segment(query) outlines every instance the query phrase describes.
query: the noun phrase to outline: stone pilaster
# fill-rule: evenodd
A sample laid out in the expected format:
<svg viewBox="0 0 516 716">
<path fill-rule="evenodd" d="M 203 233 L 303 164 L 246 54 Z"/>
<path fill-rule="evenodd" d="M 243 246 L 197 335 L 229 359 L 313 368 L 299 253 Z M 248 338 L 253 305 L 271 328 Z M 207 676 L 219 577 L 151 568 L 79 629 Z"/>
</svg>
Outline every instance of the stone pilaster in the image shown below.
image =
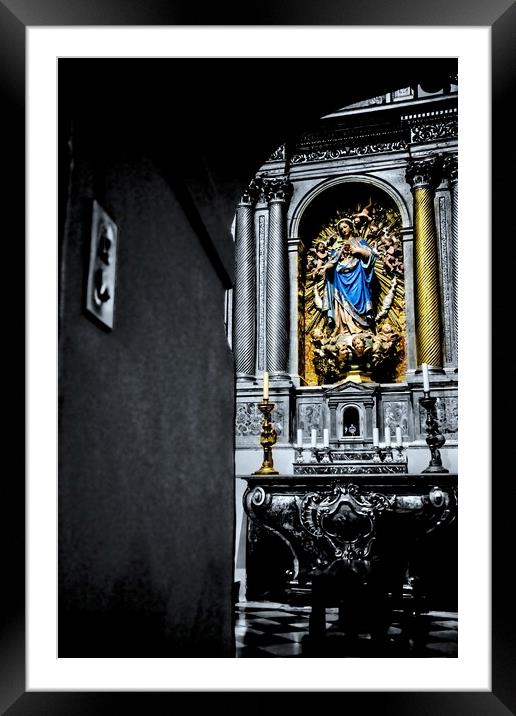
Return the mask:
<svg viewBox="0 0 516 716">
<path fill-rule="evenodd" d="M 290 328 L 289 351 L 289 372 L 292 377 L 299 378 L 299 343 L 298 326 L 299 318 L 298 314 L 299 304 L 299 270 L 300 258 L 302 250 L 302 243 L 300 239 L 296 238 L 288 238 L 288 251 L 290 283 Z"/>
<path fill-rule="evenodd" d="M 450 192 L 451 214 L 451 258 L 452 280 L 453 315 L 454 325 L 454 340 L 455 358 L 457 361 L 458 353 L 458 162 L 456 153 L 445 156 L 443 169 L 448 181 Z"/>
</svg>

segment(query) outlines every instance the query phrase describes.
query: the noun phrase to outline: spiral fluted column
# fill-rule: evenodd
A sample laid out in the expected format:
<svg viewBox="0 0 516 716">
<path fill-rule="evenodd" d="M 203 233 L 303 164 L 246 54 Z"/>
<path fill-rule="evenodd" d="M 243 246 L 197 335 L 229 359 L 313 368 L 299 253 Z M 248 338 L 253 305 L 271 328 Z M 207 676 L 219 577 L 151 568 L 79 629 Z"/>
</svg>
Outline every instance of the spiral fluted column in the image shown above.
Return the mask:
<svg viewBox="0 0 516 716">
<path fill-rule="evenodd" d="M 248 188 L 243 194 L 236 213 L 236 229 L 235 233 L 236 255 L 233 313 L 233 348 L 237 378 L 250 378 L 254 376 L 255 370 L 256 340 L 256 272 L 255 263 L 256 259 L 254 223 L 254 205 L 259 190 L 253 180 Z"/>
<path fill-rule="evenodd" d="M 454 342 L 455 356 L 458 356 L 458 168 L 457 155 L 448 155 L 444 161 L 444 171 L 448 179 L 450 192 L 451 214 L 451 246 L 452 290 L 453 310 L 454 332 Z"/>
<path fill-rule="evenodd" d="M 434 195 L 437 174 L 440 164 L 437 158 L 411 162 L 408 167 L 406 177 L 411 186 L 414 199 L 415 254 L 414 258 L 415 276 L 416 340 L 418 366 L 425 363 L 432 367 L 441 368 L 443 364 L 442 337 L 442 320 L 441 315 L 437 237 L 434 212 Z"/>
<path fill-rule="evenodd" d="M 269 207 L 267 262 L 266 287 L 267 293 L 266 339 L 267 370 L 273 375 L 287 375 L 289 339 L 289 293 L 288 260 L 286 225 L 286 208 L 292 192 L 292 185 L 284 178 L 266 178 L 263 184 L 265 194 Z"/>
</svg>

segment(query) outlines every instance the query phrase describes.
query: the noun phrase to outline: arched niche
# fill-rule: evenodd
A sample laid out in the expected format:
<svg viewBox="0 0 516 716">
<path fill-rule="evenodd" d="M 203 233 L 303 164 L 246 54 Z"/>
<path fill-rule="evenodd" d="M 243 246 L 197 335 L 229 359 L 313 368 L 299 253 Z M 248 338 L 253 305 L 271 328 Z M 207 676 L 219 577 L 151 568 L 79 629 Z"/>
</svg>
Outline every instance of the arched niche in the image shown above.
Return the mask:
<svg viewBox="0 0 516 716">
<path fill-rule="evenodd" d="M 299 374 L 307 385 L 332 384 L 344 379 L 359 381 L 397 382 L 405 380 L 406 370 L 405 346 L 406 342 L 405 275 L 402 233 L 409 216 L 405 204 L 392 188 L 387 192 L 383 183 L 361 179 L 353 181 L 348 178 L 325 183 L 309 194 L 309 201 L 305 201 L 296 228 L 300 243 L 298 273 L 298 336 Z M 342 267 L 339 253 L 346 241 L 339 228 L 343 221 L 351 227 L 350 238 L 368 251 L 370 258 L 364 261 L 366 279 L 357 276 L 357 286 L 363 285 L 367 296 L 360 310 L 345 301 L 342 293 L 336 294 L 335 277 L 338 271 L 348 274 Z M 337 304 L 347 307 L 338 315 Z M 324 271 L 333 262 L 334 267 Z"/>
<path fill-rule="evenodd" d="M 338 439 L 348 442 L 363 442 L 365 434 L 365 422 L 364 407 L 354 403 L 351 403 L 342 405 L 337 417 L 337 425 Z"/>
<path fill-rule="evenodd" d="M 403 228 L 408 228 L 411 224 L 409 209 L 405 198 L 394 185 L 372 174 L 365 177 L 361 174 L 347 174 L 345 177 L 341 176 L 328 178 L 318 182 L 290 205 L 289 237 L 299 237 L 300 226 L 305 212 L 310 205 L 323 193 L 334 187 L 349 184 L 363 184 L 367 187 L 374 187 L 389 196 L 396 206 L 400 214 Z"/>
</svg>

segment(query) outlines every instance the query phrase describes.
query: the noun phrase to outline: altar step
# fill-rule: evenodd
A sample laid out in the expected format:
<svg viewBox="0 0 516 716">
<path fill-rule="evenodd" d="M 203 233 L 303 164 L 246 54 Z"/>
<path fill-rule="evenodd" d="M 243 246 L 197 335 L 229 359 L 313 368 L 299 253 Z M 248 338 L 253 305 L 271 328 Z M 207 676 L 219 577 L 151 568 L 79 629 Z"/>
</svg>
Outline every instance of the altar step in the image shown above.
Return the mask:
<svg viewBox="0 0 516 716">
<path fill-rule="evenodd" d="M 293 466 L 294 475 L 365 474 L 402 474 L 408 472 L 408 464 L 406 454 L 403 448 L 394 447 L 373 449 L 369 448 L 343 449 L 338 447 L 317 448 L 310 451 L 297 449 L 298 453 Z"/>
</svg>

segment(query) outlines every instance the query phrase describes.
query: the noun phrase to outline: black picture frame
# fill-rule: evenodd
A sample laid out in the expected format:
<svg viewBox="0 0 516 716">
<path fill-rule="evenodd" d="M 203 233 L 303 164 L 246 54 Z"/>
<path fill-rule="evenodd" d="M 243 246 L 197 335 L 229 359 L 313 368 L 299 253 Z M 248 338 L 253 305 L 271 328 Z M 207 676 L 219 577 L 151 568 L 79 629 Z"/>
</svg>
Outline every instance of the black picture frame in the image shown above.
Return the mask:
<svg viewBox="0 0 516 716">
<path fill-rule="evenodd" d="M 493 236 L 502 235 L 502 196 L 506 199 L 507 185 L 503 184 L 503 166 L 512 165 L 504 139 L 509 135 L 512 121 L 506 109 L 508 96 L 514 88 L 516 9 L 514 3 L 500 0 L 486 4 L 463 0 L 446 3 L 409 4 L 404 2 L 378 3 L 350 3 L 351 7 L 328 0 L 310 8 L 287 3 L 280 8 L 274 3 L 261 3 L 259 11 L 229 6 L 207 11 L 202 24 L 309 24 L 427 25 L 490 26 L 492 34 L 493 170 Z M 3 0 L 0 4 L 0 68 L 5 146 L 2 177 L 6 185 L 2 195 L 10 209 L 7 217 L 9 242 L 19 266 L 24 260 L 25 171 L 24 167 L 25 145 L 24 121 L 25 101 L 25 30 L 27 26 L 78 25 L 173 25 L 199 24 L 195 7 L 183 2 L 149 1 L 145 4 L 118 0 L 95 2 L 83 0 Z M 131 693 L 25 692 L 25 515 L 24 480 L 18 468 L 5 482 L 4 526 L 7 530 L 2 552 L 8 588 L 4 590 L 4 612 L 8 628 L 3 630 L 0 648 L 0 670 L 2 676 L 0 708 L 11 715 L 50 713 L 55 714 L 112 713 L 121 712 L 126 702 L 147 713 L 168 713 L 175 703 L 178 693 Z M 513 669 L 516 662 L 513 594 L 507 587 L 505 575 L 512 561 L 509 550 L 513 487 L 501 479 L 499 470 L 493 471 L 492 492 L 493 513 L 492 522 L 492 692 L 410 692 L 396 693 L 352 692 L 345 695 L 347 708 L 373 708 L 385 713 L 408 714 L 516 714 L 516 693 Z M 501 425 L 497 433 L 499 444 L 507 444 L 508 426 Z M 492 355 L 493 365 L 502 360 L 501 349 L 495 343 Z M 493 311 L 493 336 L 501 325 L 501 318 Z M 23 389 L 15 397 L 23 406 Z M 17 363 L 20 372 L 23 361 Z"/>
</svg>

